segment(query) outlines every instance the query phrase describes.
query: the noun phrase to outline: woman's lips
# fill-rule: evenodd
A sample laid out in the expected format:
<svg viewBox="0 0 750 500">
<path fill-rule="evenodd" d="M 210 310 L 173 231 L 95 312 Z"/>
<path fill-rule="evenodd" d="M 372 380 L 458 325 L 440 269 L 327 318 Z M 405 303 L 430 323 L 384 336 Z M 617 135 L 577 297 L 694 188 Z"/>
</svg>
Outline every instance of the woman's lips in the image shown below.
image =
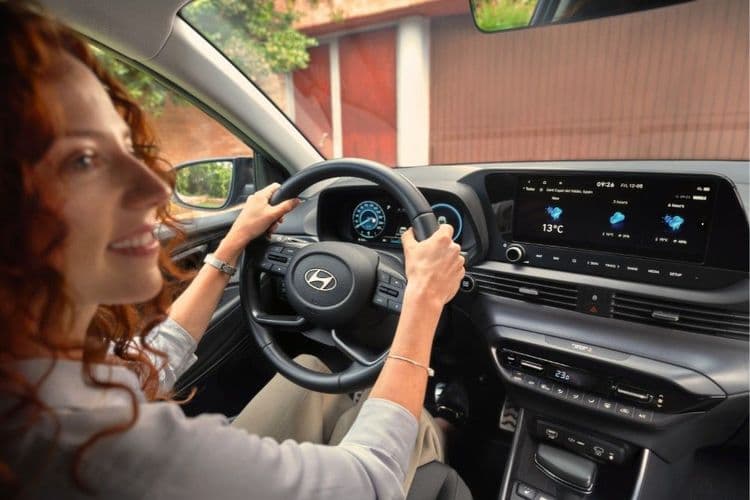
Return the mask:
<svg viewBox="0 0 750 500">
<path fill-rule="evenodd" d="M 157 253 L 160 245 L 153 233 L 153 228 L 149 228 L 119 239 L 113 242 L 108 245 L 108 250 L 121 255 L 130 256 L 148 256 Z"/>
</svg>

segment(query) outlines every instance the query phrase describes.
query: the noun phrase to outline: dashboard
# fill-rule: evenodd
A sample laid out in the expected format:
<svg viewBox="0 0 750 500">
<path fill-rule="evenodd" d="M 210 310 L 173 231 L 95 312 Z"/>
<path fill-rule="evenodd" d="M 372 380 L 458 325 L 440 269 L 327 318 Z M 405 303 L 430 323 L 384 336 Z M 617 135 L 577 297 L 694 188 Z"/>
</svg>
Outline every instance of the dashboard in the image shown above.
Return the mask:
<svg viewBox="0 0 750 500">
<path fill-rule="evenodd" d="M 513 264 L 515 269 L 542 268 L 684 289 L 709 290 L 731 285 L 748 278 L 748 225 L 745 212 L 733 186 L 725 177 L 714 175 L 574 171 L 570 172 L 528 171 L 520 169 L 511 172 L 479 171 L 444 189 L 428 186 L 420 187 L 440 222 L 454 226 L 454 238 L 476 262 L 483 260 Z M 392 197 L 376 186 L 347 183 L 326 188 L 319 196 L 317 233 L 320 239 L 353 242 L 376 248 L 400 249 L 400 237 L 409 225 L 405 212 Z"/>
<path fill-rule="evenodd" d="M 455 235 L 467 257 L 467 273 L 451 306 L 453 336 L 460 340 L 477 335 L 486 346 L 488 358 L 510 398 L 527 412 L 578 430 L 581 441 L 610 442 L 616 450 L 646 449 L 670 463 L 700 447 L 725 441 L 747 418 L 749 363 L 750 312 L 748 212 L 750 177 L 744 162 L 632 162 L 504 163 L 484 166 L 435 166 L 398 169 L 419 188 L 444 222 L 461 228 Z M 307 193 L 309 207 L 284 221 L 284 232 L 314 239 L 355 242 L 400 259 L 399 235 L 407 223 L 403 210 L 382 190 L 365 180 L 340 179 Z M 627 452 L 610 460 L 628 462 Z"/>
</svg>

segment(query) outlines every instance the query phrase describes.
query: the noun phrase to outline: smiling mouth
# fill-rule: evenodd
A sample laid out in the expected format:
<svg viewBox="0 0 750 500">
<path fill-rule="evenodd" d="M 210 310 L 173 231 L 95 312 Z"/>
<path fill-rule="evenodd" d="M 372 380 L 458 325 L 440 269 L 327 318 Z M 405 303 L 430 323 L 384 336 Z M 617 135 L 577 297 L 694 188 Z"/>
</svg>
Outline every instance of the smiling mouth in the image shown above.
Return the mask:
<svg viewBox="0 0 750 500">
<path fill-rule="evenodd" d="M 111 251 L 121 255 L 132 256 L 147 256 L 157 253 L 159 248 L 159 241 L 155 238 L 152 227 L 150 228 L 120 239 L 109 244 L 107 248 Z"/>
</svg>

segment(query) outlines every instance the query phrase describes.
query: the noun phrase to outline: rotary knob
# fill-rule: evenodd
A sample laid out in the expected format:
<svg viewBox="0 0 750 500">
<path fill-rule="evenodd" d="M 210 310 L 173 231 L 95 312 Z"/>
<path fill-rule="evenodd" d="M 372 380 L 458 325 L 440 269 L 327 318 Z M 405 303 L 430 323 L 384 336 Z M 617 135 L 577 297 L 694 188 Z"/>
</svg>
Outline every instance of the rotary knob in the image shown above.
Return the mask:
<svg viewBox="0 0 750 500">
<path fill-rule="evenodd" d="M 516 263 L 521 261 L 525 256 L 525 252 L 524 248 L 520 245 L 516 244 L 511 244 L 506 250 L 505 255 L 507 260 L 512 263 Z"/>
</svg>

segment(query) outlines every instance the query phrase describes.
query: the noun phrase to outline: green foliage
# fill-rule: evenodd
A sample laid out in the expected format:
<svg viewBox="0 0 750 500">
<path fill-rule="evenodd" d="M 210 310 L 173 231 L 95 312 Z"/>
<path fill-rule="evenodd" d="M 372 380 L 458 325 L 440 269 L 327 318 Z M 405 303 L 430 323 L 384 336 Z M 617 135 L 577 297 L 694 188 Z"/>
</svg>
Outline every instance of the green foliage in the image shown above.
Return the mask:
<svg viewBox="0 0 750 500">
<path fill-rule="evenodd" d="M 229 196 L 229 190 L 231 185 L 233 168 L 231 161 L 208 161 L 189 165 L 178 170 L 176 182 L 176 191 L 180 199 L 186 203 L 195 206 L 205 208 L 217 208 L 223 205 Z"/>
<path fill-rule="evenodd" d="M 536 6 L 537 0 L 472 0 L 474 7 L 474 15 L 477 26 L 484 31 L 497 31 L 528 26 Z"/>
<path fill-rule="evenodd" d="M 273 0 L 194 0 L 180 12 L 186 19 L 254 81 L 271 73 L 284 73 L 306 68 L 309 63 L 308 48 L 317 45 L 317 41 L 295 30 L 293 24 L 297 16 L 292 10 L 293 0 L 287 1 L 287 8 L 284 12 L 276 11 Z M 130 94 L 148 111 L 156 115 L 160 113 L 167 99 L 179 104 L 186 102 L 160 84 L 150 75 L 120 61 L 107 51 L 94 47 L 94 51 L 100 62 L 126 86 Z"/>
<path fill-rule="evenodd" d="M 292 9 L 294 1 L 286 1 L 286 11 L 276 11 L 274 0 L 195 0 L 182 10 L 184 18 L 221 50 L 250 77 L 255 80 L 268 74 L 268 72 L 283 73 L 307 67 L 309 60 L 308 48 L 317 45 L 317 41 L 295 30 L 293 24 L 297 17 Z"/>
<path fill-rule="evenodd" d="M 124 63 L 117 59 L 108 51 L 92 46 L 92 50 L 99 61 L 107 70 L 126 86 L 129 94 L 133 98 L 151 114 L 158 115 L 161 111 L 170 92 L 148 73 Z M 171 93 L 168 97 L 175 101 L 183 101 Z"/>
</svg>

